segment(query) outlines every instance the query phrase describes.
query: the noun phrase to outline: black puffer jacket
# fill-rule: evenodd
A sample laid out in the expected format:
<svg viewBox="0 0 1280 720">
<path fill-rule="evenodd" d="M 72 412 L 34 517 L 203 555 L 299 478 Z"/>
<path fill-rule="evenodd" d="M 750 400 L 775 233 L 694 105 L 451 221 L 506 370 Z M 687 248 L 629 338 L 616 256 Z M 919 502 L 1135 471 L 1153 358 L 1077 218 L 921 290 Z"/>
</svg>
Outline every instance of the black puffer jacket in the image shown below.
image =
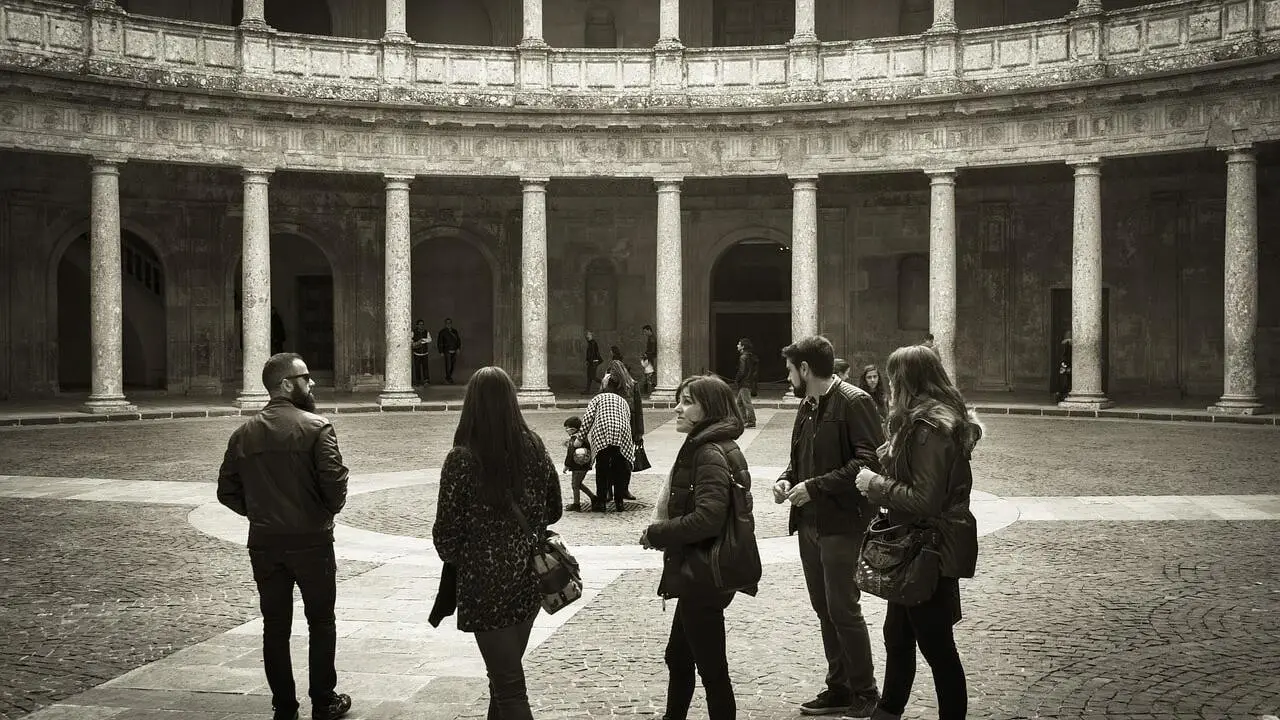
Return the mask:
<svg viewBox="0 0 1280 720">
<path fill-rule="evenodd" d="M 866 494 L 872 502 L 889 509 L 891 522 L 895 524 L 924 524 L 938 530 L 942 576 L 966 579 L 974 576 L 978 551 L 976 521 L 970 509 L 970 496 L 973 482 L 970 461 L 972 451 L 982 434 L 982 427 L 973 413 L 962 419 L 957 413 L 944 405 L 935 404 L 914 413 L 901 433 L 907 433 L 884 460 L 887 476 L 875 475 Z"/>
<path fill-rule="evenodd" d="M 248 547 L 304 547 L 333 541 L 334 517 L 346 503 L 348 469 L 344 466 L 333 427 L 325 417 L 297 408 L 287 398 L 272 399 L 261 412 L 248 420 L 231 435 L 219 474 L 217 495 L 220 502 L 235 512 L 248 517 L 250 523 Z"/>
<path fill-rule="evenodd" d="M 689 597 L 688 588 L 684 588 L 679 576 L 685 553 L 694 546 L 709 548 L 724 531 L 729 511 L 731 484 L 734 478 L 750 490 L 750 479 L 745 458 L 735 441 L 743 432 L 742 426 L 734 420 L 717 420 L 695 425 L 678 453 L 670 478 L 670 495 L 667 505 L 668 518 L 651 524 L 647 530 L 649 544 L 664 551 L 664 568 L 657 592 L 664 597 Z M 742 588 L 743 592 L 754 594 L 754 588 Z"/>
</svg>

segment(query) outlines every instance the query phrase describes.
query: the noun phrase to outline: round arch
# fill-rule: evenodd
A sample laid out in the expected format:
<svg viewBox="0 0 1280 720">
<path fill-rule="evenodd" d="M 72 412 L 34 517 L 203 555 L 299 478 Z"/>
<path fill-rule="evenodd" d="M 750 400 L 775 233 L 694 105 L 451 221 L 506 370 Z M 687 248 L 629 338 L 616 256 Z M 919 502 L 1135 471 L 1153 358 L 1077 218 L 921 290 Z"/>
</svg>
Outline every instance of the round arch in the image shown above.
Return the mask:
<svg viewBox="0 0 1280 720">
<path fill-rule="evenodd" d="M 786 375 L 785 364 L 777 351 L 791 342 L 790 235 L 770 226 L 746 226 L 725 234 L 711 246 L 703 282 L 703 297 L 708 309 L 708 333 L 709 367 L 718 374 L 732 376 L 736 371 L 737 356 L 736 343 L 742 337 L 750 337 L 760 359 L 760 377 L 762 383 L 783 381 Z M 732 277 L 719 277 L 726 273 Z"/>
<path fill-rule="evenodd" d="M 303 356 L 319 384 L 337 386 L 339 378 L 345 377 L 346 357 L 341 350 L 347 346 L 346 325 L 339 320 L 339 312 L 346 307 L 345 286 L 335 269 L 341 266 L 332 247 L 319 239 L 326 235 L 312 227 L 298 222 L 271 222 L 269 234 L 271 239 L 271 293 L 272 323 L 277 333 L 272 344 L 273 350 L 297 352 Z M 226 367 L 235 372 L 229 379 L 238 386 L 243 370 L 241 307 L 241 252 L 234 252 L 228 256 L 225 272 L 224 319 L 227 359 Z M 281 256 L 291 259 L 299 255 L 276 251 L 281 241 L 296 243 L 298 247 L 318 251 L 313 260 L 281 263 Z M 283 328 L 283 338 L 277 335 Z"/>
<path fill-rule="evenodd" d="M 150 228 L 123 215 L 120 220 L 123 265 L 122 278 L 122 321 L 123 381 L 126 388 L 161 390 L 169 385 L 168 311 L 171 290 L 168 248 Z M 53 378 L 55 391 L 88 389 L 91 384 L 90 294 L 88 256 L 91 246 L 91 218 L 83 217 L 66 224 L 55 232 L 46 272 L 46 320 L 53 351 L 47 357 L 48 377 Z M 68 254 L 81 239 L 85 250 L 73 260 Z M 136 254 L 127 247 L 133 240 L 143 245 Z"/>
<path fill-rule="evenodd" d="M 451 318 L 462 339 L 463 349 L 458 356 L 455 381 L 461 383 L 476 369 L 490 364 L 505 365 L 511 361 L 504 339 L 508 334 L 502 308 L 508 304 L 498 293 L 510 283 L 503 282 L 501 267 L 490 243 L 473 230 L 454 225 L 434 225 L 412 233 L 411 239 L 412 318 L 425 320 L 434 340 L 446 317 Z M 436 382 L 443 379 L 443 368 L 436 370 L 432 376 Z M 515 368 L 505 367 L 514 375 Z"/>
</svg>

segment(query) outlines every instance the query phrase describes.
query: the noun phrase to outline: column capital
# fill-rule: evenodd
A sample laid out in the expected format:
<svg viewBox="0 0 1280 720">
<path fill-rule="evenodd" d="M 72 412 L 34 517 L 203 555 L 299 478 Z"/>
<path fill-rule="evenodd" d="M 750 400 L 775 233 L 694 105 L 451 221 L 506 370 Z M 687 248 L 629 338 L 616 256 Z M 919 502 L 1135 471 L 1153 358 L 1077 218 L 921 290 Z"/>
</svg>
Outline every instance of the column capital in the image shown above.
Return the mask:
<svg viewBox="0 0 1280 720">
<path fill-rule="evenodd" d="M 415 180 L 416 176 L 412 175 L 398 174 L 384 174 L 383 177 L 387 189 L 408 189 L 411 182 Z"/>
<path fill-rule="evenodd" d="M 1098 174 L 1103 161 L 1101 157 L 1086 157 L 1084 158 L 1070 159 L 1066 161 L 1067 165 L 1073 167 L 1076 175 Z"/>
<path fill-rule="evenodd" d="M 90 0 L 86 4 L 86 8 L 91 11 L 98 12 L 104 12 L 122 14 L 126 14 L 125 10 L 113 0 Z"/>
<path fill-rule="evenodd" d="M 789 180 L 793 183 L 793 190 L 805 190 L 812 189 L 816 190 L 819 177 L 817 174 L 803 174 L 799 175 L 788 175 Z"/>
<path fill-rule="evenodd" d="M 545 192 L 546 186 L 551 180 L 547 177 L 521 177 L 520 181 L 523 191 L 528 192 Z"/>
<path fill-rule="evenodd" d="M 1252 143 L 1243 143 L 1221 146 L 1217 148 L 1220 151 L 1228 153 L 1228 162 L 1251 162 L 1256 161 L 1256 146 Z"/>
<path fill-rule="evenodd" d="M 956 167 L 942 167 L 938 168 L 926 168 L 922 171 L 930 178 L 931 184 L 938 184 L 947 183 L 954 184 L 958 171 Z"/>
<path fill-rule="evenodd" d="M 683 180 L 683 176 L 657 176 L 654 180 L 658 192 L 680 192 Z"/>
<path fill-rule="evenodd" d="M 274 173 L 274 169 L 252 168 L 243 168 L 241 172 L 245 183 L 265 183 L 269 181 L 270 176 Z"/>
<path fill-rule="evenodd" d="M 91 173 L 98 174 L 106 174 L 104 173 L 117 174 L 120 166 L 127 163 L 127 159 L 123 157 L 107 156 L 93 156 L 90 161 L 91 167 Z"/>
</svg>

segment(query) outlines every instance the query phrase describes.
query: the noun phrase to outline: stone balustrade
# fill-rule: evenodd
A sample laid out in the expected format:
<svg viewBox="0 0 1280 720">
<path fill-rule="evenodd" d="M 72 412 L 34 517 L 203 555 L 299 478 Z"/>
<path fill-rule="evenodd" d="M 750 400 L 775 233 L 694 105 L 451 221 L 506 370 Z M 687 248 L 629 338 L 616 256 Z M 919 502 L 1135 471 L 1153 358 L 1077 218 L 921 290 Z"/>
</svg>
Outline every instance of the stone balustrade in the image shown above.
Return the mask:
<svg viewBox="0 0 1280 720">
<path fill-rule="evenodd" d="M 1151 74 L 1280 52 L 1280 0 L 1179 0 L 1122 11 L 961 32 L 806 45 L 684 49 L 589 49 L 468 47 L 309 36 L 138 16 L 43 0 L 1 0 L 0 5 L 0 67 L 81 75 L 174 87 L 193 87 L 301 98 L 470 107 L 512 106 L 594 108 L 665 106 L 723 107 L 900 99 L 1038 88 L 1103 78 Z"/>
</svg>

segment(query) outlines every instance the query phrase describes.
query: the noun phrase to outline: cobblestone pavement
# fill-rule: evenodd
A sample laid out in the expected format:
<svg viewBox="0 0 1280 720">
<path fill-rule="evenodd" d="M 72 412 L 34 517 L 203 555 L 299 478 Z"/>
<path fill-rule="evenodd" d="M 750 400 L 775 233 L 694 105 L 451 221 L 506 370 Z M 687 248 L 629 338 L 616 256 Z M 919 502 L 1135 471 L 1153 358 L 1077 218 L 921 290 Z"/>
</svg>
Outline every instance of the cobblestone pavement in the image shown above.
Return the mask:
<svg viewBox="0 0 1280 720">
<path fill-rule="evenodd" d="M 256 617 L 258 605 L 245 550 L 193 530 L 185 520 L 190 508 L 99 502 L 0 499 L 0 576 L 0 719 L 17 718 L 43 705 L 86 689 Z M 343 577 L 366 570 L 368 564 L 345 562 L 339 566 Z"/>
<path fill-rule="evenodd" d="M 1270 555 L 1280 544 L 1280 525 L 1273 523 L 1142 523 L 1140 534 L 1128 523 L 1020 523 L 982 540 L 978 578 L 962 583 L 965 618 L 956 631 L 969 682 L 970 718 L 1108 718 L 1114 720 L 1151 720 L 1155 718 L 1257 718 L 1280 711 L 1280 572 Z M 585 718 L 611 714 L 661 716 L 667 675 L 662 659 L 673 608 L 654 596 L 658 571 L 635 571 L 614 582 L 600 597 L 533 652 L 525 664 L 537 718 Z M 729 608 L 729 655 L 741 719 L 797 717 L 796 706 L 821 690 L 824 663 L 818 631 L 798 565 L 770 566 L 757 598 L 739 596 Z M 922 660 L 908 714 L 911 720 L 937 718 L 929 670 Z M 872 632 L 878 679 L 883 680 L 882 601 L 870 599 L 863 603 Z M 706 716 L 700 690 L 691 717 Z M 469 717 L 483 717 L 483 704 L 473 705 Z"/>
</svg>

